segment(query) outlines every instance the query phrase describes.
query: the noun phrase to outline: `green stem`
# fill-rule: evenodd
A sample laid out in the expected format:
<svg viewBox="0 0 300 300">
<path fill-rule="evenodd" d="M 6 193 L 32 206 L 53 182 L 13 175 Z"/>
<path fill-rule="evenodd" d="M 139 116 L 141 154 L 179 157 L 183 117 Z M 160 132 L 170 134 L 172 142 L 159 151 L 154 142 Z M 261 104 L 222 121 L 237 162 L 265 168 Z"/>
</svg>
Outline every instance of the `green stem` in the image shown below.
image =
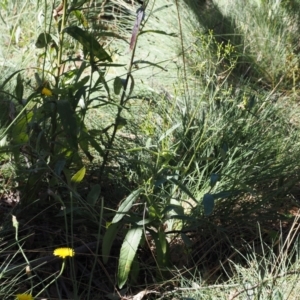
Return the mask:
<svg viewBox="0 0 300 300">
<path fill-rule="evenodd" d="M 26 262 L 29 267 L 30 267 L 30 263 L 25 254 L 19 242 L 18 235 L 18 230 L 19 224 L 15 216 L 13 216 L 13 225 L 15 228 L 15 239 L 19 249 Z M 30 276 L 31 289 L 31 293 L 32 293 L 33 285 L 32 276 Z"/>
<path fill-rule="evenodd" d="M 126 94 L 128 86 L 128 85 L 131 75 L 136 48 L 137 43 L 139 35 L 139 33 L 138 32 L 135 42 L 134 46 L 132 50 L 132 53 L 127 74 L 126 79 L 118 108 L 112 134 L 107 147 L 107 150 L 104 155 L 103 160 L 100 171 L 100 178 L 102 177 L 107 160 L 112 148 L 118 128 L 118 120 L 120 117 L 123 110 L 123 105 L 125 104 Z M 148 2 L 148 1 L 144 4 L 143 3 L 143 8 L 145 11 L 147 6 Z"/>
<path fill-rule="evenodd" d="M 63 2 L 63 12 L 62 16 L 61 25 L 59 28 L 59 41 L 58 50 L 57 67 L 56 88 L 60 87 L 59 86 L 59 78 L 61 74 L 62 60 L 62 54 L 64 47 L 63 48 L 64 38 L 64 30 L 66 25 L 67 19 L 67 14 L 68 0 L 62 0 Z M 53 158 L 54 156 L 55 148 L 55 144 L 57 125 L 57 107 L 55 104 L 51 117 L 51 137 L 50 148 L 50 152 L 52 155 Z"/>
<path fill-rule="evenodd" d="M 49 283 L 35 296 L 35 298 L 37 297 L 45 290 L 53 283 L 62 275 L 65 265 L 65 259 L 63 259 L 62 267 L 59 274 Z"/>
<path fill-rule="evenodd" d="M 57 68 L 58 66 L 57 75 L 57 80 L 56 84 L 58 85 L 58 80 L 60 75 L 61 69 L 62 56 L 64 37 L 64 30 L 66 25 L 67 17 L 67 12 L 68 0 L 63 0 L 63 11 L 62 18 L 59 35 L 59 47 L 58 51 Z"/>
</svg>

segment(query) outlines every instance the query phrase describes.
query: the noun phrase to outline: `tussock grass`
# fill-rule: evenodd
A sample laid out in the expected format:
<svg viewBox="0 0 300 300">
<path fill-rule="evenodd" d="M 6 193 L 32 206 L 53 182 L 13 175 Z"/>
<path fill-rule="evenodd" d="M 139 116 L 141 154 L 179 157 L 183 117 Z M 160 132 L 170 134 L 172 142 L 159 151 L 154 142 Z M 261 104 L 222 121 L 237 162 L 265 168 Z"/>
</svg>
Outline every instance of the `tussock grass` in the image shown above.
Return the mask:
<svg viewBox="0 0 300 300">
<path fill-rule="evenodd" d="M 298 244 L 298 236 L 299 226 L 298 221 L 299 215 L 297 215 L 294 222 L 291 227 L 285 234 L 283 229 L 278 237 L 278 243 L 273 245 L 265 243 L 260 234 L 260 242 L 256 245 L 252 244 L 248 244 L 246 254 L 243 254 L 236 248 L 236 254 L 241 259 L 240 263 L 229 259 L 230 271 L 226 268 L 228 279 L 224 281 L 219 279 L 213 284 L 207 284 L 204 272 L 199 271 L 189 272 L 192 279 L 188 280 L 182 277 L 181 287 L 177 288 L 176 293 L 172 295 L 177 299 L 176 294 L 192 299 L 254 299 L 273 299 L 279 297 L 286 299 L 296 299 L 298 292 L 299 268 L 298 257 L 299 253 Z M 221 261 L 220 268 L 223 268 Z M 257 231 L 261 233 L 261 228 Z"/>
</svg>

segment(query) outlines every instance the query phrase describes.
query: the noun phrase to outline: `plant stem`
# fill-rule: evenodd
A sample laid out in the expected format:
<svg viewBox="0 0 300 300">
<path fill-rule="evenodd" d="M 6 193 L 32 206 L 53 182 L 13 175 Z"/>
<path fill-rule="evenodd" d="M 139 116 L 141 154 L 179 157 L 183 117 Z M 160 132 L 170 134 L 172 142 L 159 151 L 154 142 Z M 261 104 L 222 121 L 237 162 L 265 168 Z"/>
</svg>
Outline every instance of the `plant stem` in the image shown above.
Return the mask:
<svg viewBox="0 0 300 300">
<path fill-rule="evenodd" d="M 58 84 L 58 80 L 61 73 L 62 54 L 63 49 L 64 35 L 64 31 L 67 19 L 67 12 L 68 0 L 63 0 L 63 12 L 62 16 L 61 25 L 59 29 L 60 30 L 59 35 L 59 39 L 57 65 L 57 76 L 56 85 L 59 85 Z M 59 86 L 55 86 L 57 87 Z"/>
<path fill-rule="evenodd" d="M 118 120 L 121 116 L 121 112 L 123 111 L 123 105 L 125 104 L 126 94 L 130 77 L 132 76 L 131 73 L 133 65 L 138 37 L 139 32 L 138 32 L 135 40 L 133 50 L 132 48 L 132 53 L 126 78 L 126 79 L 123 90 L 120 100 L 120 104 L 118 107 L 114 126 L 112 134 L 108 144 L 107 149 L 103 158 L 103 160 L 100 171 L 100 179 L 102 177 L 106 163 L 112 147 L 118 128 Z M 147 3 L 146 5 L 144 4 L 141 9 L 145 11 Z"/>
<path fill-rule="evenodd" d="M 58 275 L 49 283 L 35 296 L 35 298 L 37 297 L 45 290 L 60 277 L 64 269 L 65 265 L 65 259 L 63 259 L 62 267 Z"/>
</svg>

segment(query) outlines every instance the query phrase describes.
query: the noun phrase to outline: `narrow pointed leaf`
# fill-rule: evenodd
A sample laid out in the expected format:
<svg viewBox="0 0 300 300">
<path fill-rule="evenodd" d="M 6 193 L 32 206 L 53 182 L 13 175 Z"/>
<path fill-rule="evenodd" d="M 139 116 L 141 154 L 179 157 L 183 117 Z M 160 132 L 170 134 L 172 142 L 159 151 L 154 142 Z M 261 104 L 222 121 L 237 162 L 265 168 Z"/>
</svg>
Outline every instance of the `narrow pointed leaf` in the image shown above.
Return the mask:
<svg viewBox="0 0 300 300">
<path fill-rule="evenodd" d="M 166 239 L 166 235 L 164 232 L 160 231 L 157 233 L 153 231 L 150 233 L 154 240 L 156 249 L 157 261 L 158 265 L 166 267 L 168 264 L 168 243 Z"/>
<path fill-rule="evenodd" d="M 35 44 L 36 47 L 39 48 L 44 48 L 52 41 L 52 37 L 51 36 L 49 33 L 40 33 Z"/>
<path fill-rule="evenodd" d="M 136 254 L 137 249 L 141 239 L 143 231 L 143 228 L 139 227 L 137 228 L 133 228 L 128 231 L 124 241 L 122 245 L 119 259 L 118 274 L 118 285 L 120 289 L 123 287 L 127 280 L 131 267 L 133 261 Z"/>
<path fill-rule="evenodd" d="M 180 126 L 180 123 L 178 123 L 174 125 L 164 133 L 162 134 L 158 141 L 159 142 L 160 142 L 166 138 L 168 136 Z"/>
<path fill-rule="evenodd" d="M 117 95 L 119 95 L 121 90 L 124 86 L 123 81 L 120 77 L 117 76 L 114 81 L 114 93 Z"/>
<path fill-rule="evenodd" d="M 142 191 L 144 189 L 139 189 L 134 191 L 124 200 L 124 201 L 120 206 L 115 216 L 112 221 L 112 223 L 116 223 L 120 221 L 124 216 L 131 208 L 133 204 L 138 197 Z"/>
<path fill-rule="evenodd" d="M 205 194 L 203 198 L 204 214 L 208 216 L 209 214 L 210 216 L 212 212 L 214 207 L 214 196 L 210 194 Z"/>
<path fill-rule="evenodd" d="M 73 13 L 74 15 L 80 23 L 82 25 L 86 28 L 88 28 L 88 22 L 85 16 L 82 11 L 78 10 L 74 10 Z"/>
<path fill-rule="evenodd" d="M 105 233 L 103 239 L 102 246 L 102 250 L 103 262 L 106 264 L 108 260 L 109 257 L 112 244 L 115 239 L 116 235 L 118 231 L 119 224 L 115 223 L 116 224 L 110 224 Z"/>
<path fill-rule="evenodd" d="M 136 61 L 134 61 L 133 64 L 145 64 L 153 66 L 158 68 L 167 72 L 167 69 L 164 68 L 158 64 L 154 63 L 150 61 L 140 60 Z"/>
<path fill-rule="evenodd" d="M 66 161 L 65 159 L 59 159 L 55 164 L 54 169 L 54 173 L 58 176 L 60 176 L 62 171 L 63 171 L 64 167 L 65 167 Z"/>
<path fill-rule="evenodd" d="M 181 233 L 181 237 L 186 247 L 192 247 L 193 243 L 190 238 L 191 237 L 188 237 L 185 233 Z"/>
<path fill-rule="evenodd" d="M 129 74 L 130 81 L 131 83 L 130 82 L 130 87 L 128 95 L 128 97 L 132 94 L 134 87 L 134 79 L 132 75 L 133 74 Z"/>
<path fill-rule="evenodd" d="M 61 101 L 57 101 L 57 107 L 58 113 L 60 117 L 61 122 L 67 138 L 67 140 L 70 146 L 76 149 L 78 148 L 77 128 L 77 124 L 76 117 L 69 101 L 65 100 L 59 100 Z"/>
<path fill-rule="evenodd" d="M 167 180 L 175 184 L 176 185 L 185 193 L 196 202 L 198 203 L 198 201 L 187 187 L 179 181 L 173 178 L 167 178 Z"/>
<path fill-rule="evenodd" d="M 87 203 L 91 205 L 92 206 L 94 206 L 96 203 L 100 195 L 101 189 L 100 185 L 98 184 L 97 184 L 93 186 L 90 191 L 88 195 L 87 196 Z"/>
<path fill-rule="evenodd" d="M 0 90 L 2 90 L 6 84 L 10 81 L 13 76 L 14 78 L 14 76 L 24 70 L 22 69 L 19 70 L 14 72 L 10 75 L 9 76 L 9 77 L 4 80 L 0 87 Z"/>
<path fill-rule="evenodd" d="M 79 171 L 74 174 L 71 179 L 71 182 L 78 183 L 80 183 L 83 179 L 85 175 L 86 171 L 86 168 L 84 167 L 82 167 Z"/>
<path fill-rule="evenodd" d="M 218 174 L 213 173 L 212 175 L 211 173 L 210 180 L 210 186 L 213 187 L 214 187 L 219 180 L 220 180 L 220 175 Z"/>
<path fill-rule="evenodd" d="M 18 121 L 17 120 L 12 128 L 11 135 L 11 136 L 13 144 L 17 145 L 18 144 L 22 144 L 28 142 L 29 138 L 27 127 L 27 125 L 31 120 L 33 116 L 33 112 L 31 111 L 26 114 L 26 115 L 21 117 Z"/>
<path fill-rule="evenodd" d="M 130 278 L 130 283 L 137 283 L 138 276 L 140 271 L 140 265 L 136 254 L 135 256 L 132 263 L 131 267 Z M 133 298 L 133 300 L 139 300 L 134 298 Z"/>
<path fill-rule="evenodd" d="M 20 72 L 17 76 L 17 82 L 15 90 L 16 97 L 19 103 L 20 103 L 21 105 L 23 96 L 24 90 L 24 86 L 22 80 L 22 79 Z"/>
<path fill-rule="evenodd" d="M 81 44 L 82 44 L 85 49 L 91 53 L 91 55 L 95 56 L 101 61 L 107 60 L 111 62 L 112 62 L 112 60 L 110 56 L 98 42 L 93 36 L 92 34 L 76 26 L 71 26 L 64 29 L 65 32 L 75 39 Z"/>
<path fill-rule="evenodd" d="M 140 34 L 141 35 L 145 33 L 155 33 L 159 34 L 164 35 L 175 37 L 179 36 L 175 33 L 168 33 L 164 31 L 158 30 L 144 30 L 146 31 L 141 31 Z"/>
</svg>

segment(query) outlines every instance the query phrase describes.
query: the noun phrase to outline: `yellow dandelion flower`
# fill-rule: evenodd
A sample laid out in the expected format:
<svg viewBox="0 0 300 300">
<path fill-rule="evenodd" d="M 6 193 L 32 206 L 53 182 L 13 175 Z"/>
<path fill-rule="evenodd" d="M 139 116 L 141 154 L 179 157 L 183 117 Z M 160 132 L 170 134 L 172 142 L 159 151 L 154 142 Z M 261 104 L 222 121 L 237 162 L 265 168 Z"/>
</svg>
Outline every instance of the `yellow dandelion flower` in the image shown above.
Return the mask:
<svg viewBox="0 0 300 300">
<path fill-rule="evenodd" d="M 49 89 L 44 87 L 41 92 L 43 95 L 48 96 L 52 96 L 52 91 Z"/>
<path fill-rule="evenodd" d="M 16 296 L 16 300 L 33 300 L 35 299 L 31 296 L 33 295 L 27 294 L 17 294 Z"/>
<path fill-rule="evenodd" d="M 71 248 L 64 247 L 66 248 L 59 248 L 55 249 L 53 254 L 56 256 L 58 256 L 64 259 L 69 256 L 71 257 L 75 255 L 75 251 Z"/>
</svg>

